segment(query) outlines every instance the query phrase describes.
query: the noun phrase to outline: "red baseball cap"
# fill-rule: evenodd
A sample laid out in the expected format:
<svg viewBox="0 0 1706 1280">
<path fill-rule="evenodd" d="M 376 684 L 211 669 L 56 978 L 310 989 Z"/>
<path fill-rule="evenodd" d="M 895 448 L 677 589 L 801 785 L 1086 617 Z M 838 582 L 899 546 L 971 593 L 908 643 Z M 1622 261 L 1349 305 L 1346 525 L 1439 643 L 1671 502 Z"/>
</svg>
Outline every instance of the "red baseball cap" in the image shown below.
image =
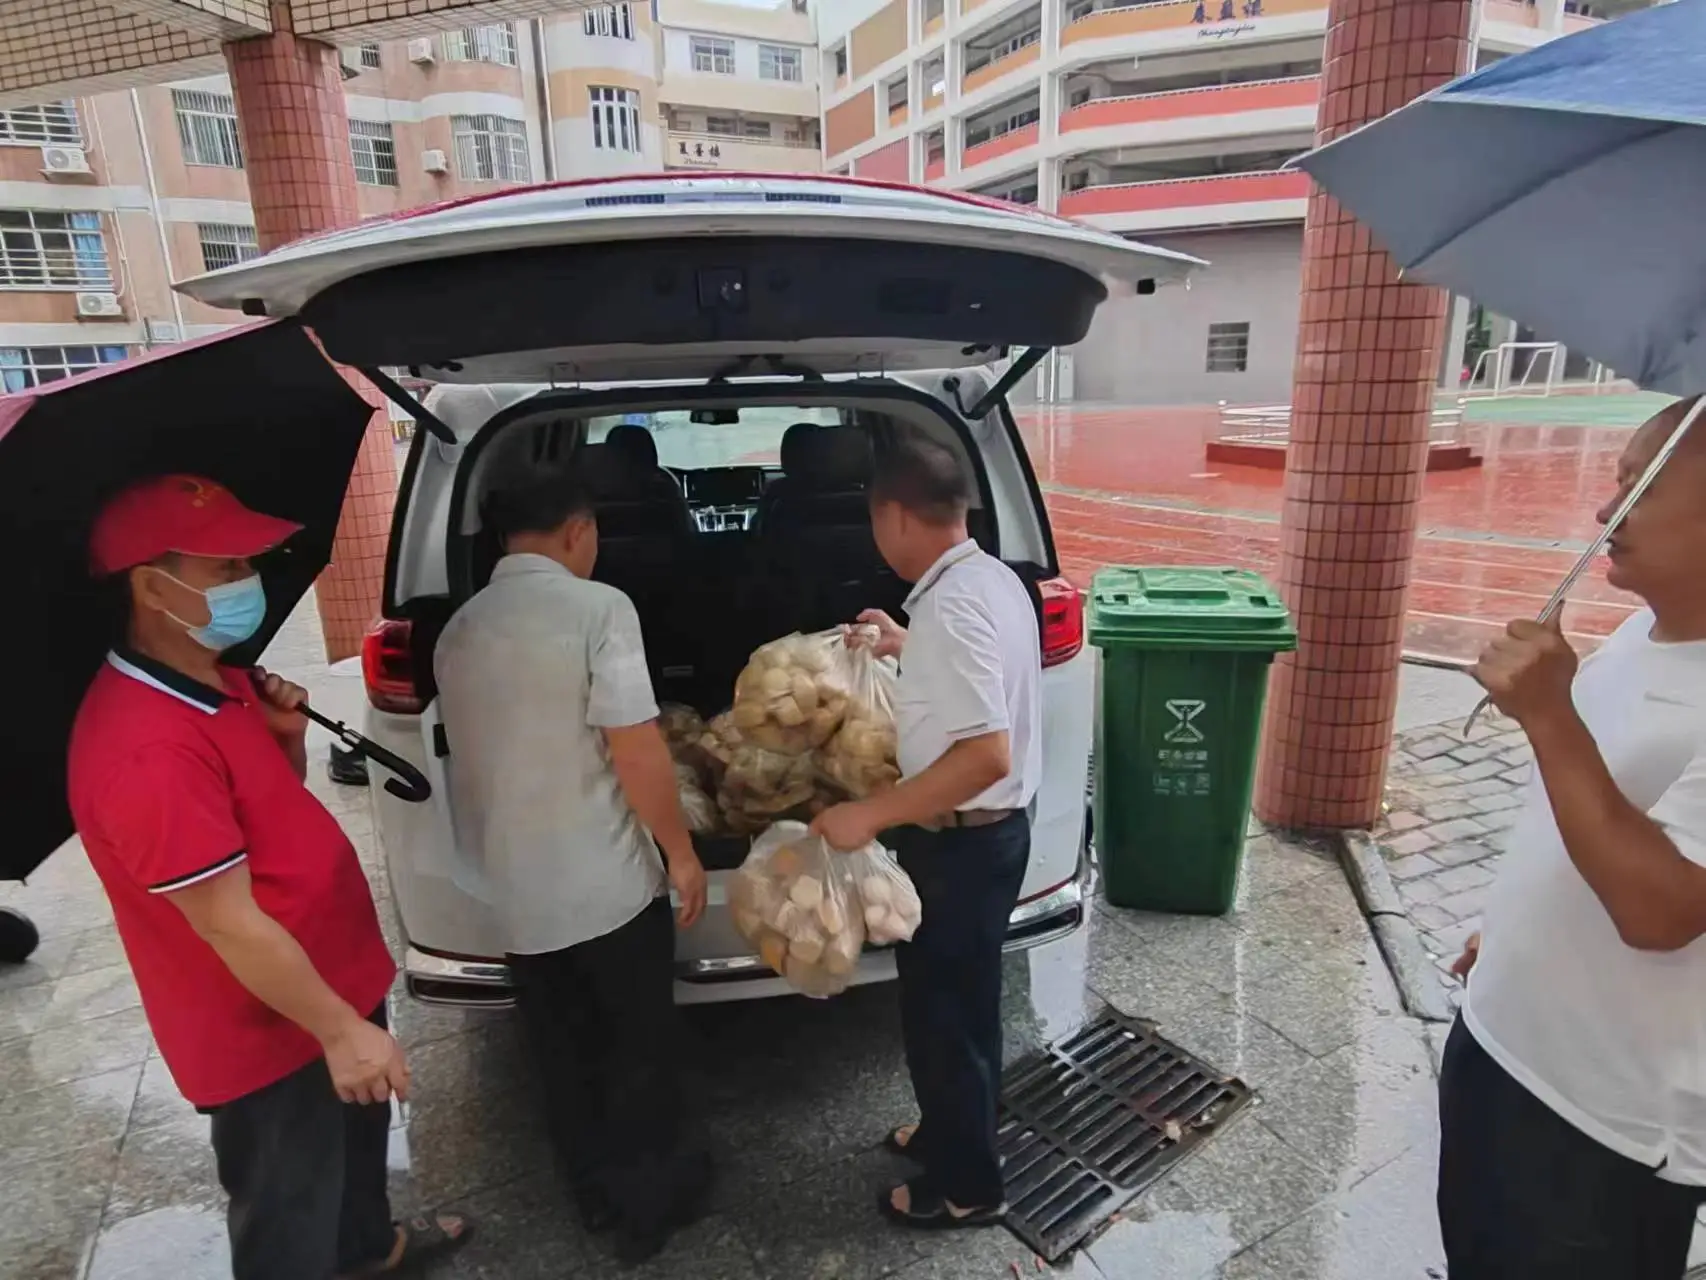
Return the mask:
<svg viewBox="0 0 1706 1280">
<path fill-rule="evenodd" d="M 111 575 L 171 553 L 214 558 L 247 558 L 270 550 L 301 530 L 300 524 L 251 511 L 223 486 L 202 477 L 179 474 L 155 478 L 131 486 L 109 501 L 97 516 L 91 534 L 91 563 L 97 575 Z"/>
</svg>

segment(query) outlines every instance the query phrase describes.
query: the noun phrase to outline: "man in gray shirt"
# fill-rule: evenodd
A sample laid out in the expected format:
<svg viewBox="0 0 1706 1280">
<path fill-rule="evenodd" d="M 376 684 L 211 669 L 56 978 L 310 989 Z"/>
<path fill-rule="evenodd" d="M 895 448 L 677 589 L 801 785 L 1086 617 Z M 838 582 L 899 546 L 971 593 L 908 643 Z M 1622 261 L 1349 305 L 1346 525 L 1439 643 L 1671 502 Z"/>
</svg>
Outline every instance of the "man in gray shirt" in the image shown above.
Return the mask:
<svg viewBox="0 0 1706 1280">
<path fill-rule="evenodd" d="M 488 585 L 453 615 L 437 646 L 435 664 L 443 722 L 453 750 L 448 770 L 455 831 L 483 872 L 485 891 L 504 927 L 520 1013 L 538 1067 L 554 1144 L 588 1228 L 618 1230 L 617 1251 L 628 1262 L 654 1254 L 703 1199 L 709 1170 L 703 1155 L 682 1148 L 673 981 L 674 942 L 668 889 L 673 886 L 681 904 L 674 923 L 689 927 L 705 909 L 706 880 L 681 813 L 673 764 L 660 732 L 636 610 L 623 592 L 589 579 L 597 556 L 597 527 L 591 501 L 570 477 L 555 472 L 494 492 L 483 505 L 484 524 L 502 538 L 505 552 Z"/>
</svg>

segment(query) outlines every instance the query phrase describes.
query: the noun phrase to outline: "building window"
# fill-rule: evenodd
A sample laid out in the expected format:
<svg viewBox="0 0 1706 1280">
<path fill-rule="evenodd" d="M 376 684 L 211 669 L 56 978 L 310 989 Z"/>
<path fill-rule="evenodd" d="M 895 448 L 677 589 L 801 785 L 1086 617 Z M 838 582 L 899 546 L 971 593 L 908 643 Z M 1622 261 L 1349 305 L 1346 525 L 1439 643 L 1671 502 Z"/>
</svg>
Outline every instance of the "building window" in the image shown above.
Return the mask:
<svg viewBox="0 0 1706 1280">
<path fill-rule="evenodd" d="M 243 158 L 234 99 L 232 95 L 173 89 L 172 98 L 184 159 L 188 164 L 242 169 Z"/>
<path fill-rule="evenodd" d="M 198 235 L 204 268 L 209 271 L 236 265 L 259 256 L 260 252 L 255 227 L 235 224 L 198 224 Z"/>
<path fill-rule="evenodd" d="M 0 382 L 7 393 L 20 392 L 86 372 L 107 363 L 114 363 L 127 359 L 127 349 L 122 346 L 50 346 L 46 347 L 0 347 Z"/>
<path fill-rule="evenodd" d="M 770 121 L 758 119 L 742 119 L 741 124 L 741 135 L 746 138 L 767 140 L 772 137 L 772 125 Z"/>
<path fill-rule="evenodd" d="M 514 67 L 518 62 L 516 34 L 512 23 L 502 23 L 460 29 L 446 33 L 444 39 L 445 56 L 448 61 L 487 62 Z"/>
<path fill-rule="evenodd" d="M 48 104 L 0 110 L 0 143 L 13 143 L 30 145 L 53 144 L 82 145 L 83 140 L 74 103 L 67 101 Z"/>
<path fill-rule="evenodd" d="M 39 290 L 57 289 L 111 291 L 113 282 L 98 213 L 0 210 L 0 288 Z"/>
<path fill-rule="evenodd" d="M 759 74 L 761 79 L 797 83 L 802 80 L 803 59 L 799 48 L 760 44 L 758 52 L 759 58 Z"/>
<path fill-rule="evenodd" d="M 395 187 L 399 185 L 393 129 L 391 123 L 360 120 L 351 120 L 349 124 L 352 156 L 358 183 L 366 185 Z"/>
<path fill-rule="evenodd" d="M 1206 371 L 1212 373 L 1241 373 L 1247 371 L 1250 331 L 1249 322 L 1211 323 L 1208 328 Z"/>
<path fill-rule="evenodd" d="M 844 78 L 847 74 L 848 64 L 846 47 L 834 49 L 832 56 L 835 75 L 837 79 Z"/>
<path fill-rule="evenodd" d="M 381 46 L 377 43 L 365 43 L 358 46 L 358 64 L 362 69 L 373 70 L 381 69 Z"/>
<path fill-rule="evenodd" d="M 731 76 L 735 74 L 735 57 L 733 40 L 702 36 L 692 36 L 690 46 L 693 71 L 698 72 Z"/>
<path fill-rule="evenodd" d="M 630 88 L 590 87 L 591 110 L 594 148 L 639 153 L 641 148 L 638 92 Z"/>
<path fill-rule="evenodd" d="M 499 181 L 523 183 L 531 180 L 526 130 L 524 121 L 489 115 L 452 115 L 452 130 L 459 177 L 469 181 Z"/>
<path fill-rule="evenodd" d="M 631 5 L 623 3 L 588 9 L 583 14 L 583 30 L 585 35 L 633 40 L 634 35 Z"/>
</svg>

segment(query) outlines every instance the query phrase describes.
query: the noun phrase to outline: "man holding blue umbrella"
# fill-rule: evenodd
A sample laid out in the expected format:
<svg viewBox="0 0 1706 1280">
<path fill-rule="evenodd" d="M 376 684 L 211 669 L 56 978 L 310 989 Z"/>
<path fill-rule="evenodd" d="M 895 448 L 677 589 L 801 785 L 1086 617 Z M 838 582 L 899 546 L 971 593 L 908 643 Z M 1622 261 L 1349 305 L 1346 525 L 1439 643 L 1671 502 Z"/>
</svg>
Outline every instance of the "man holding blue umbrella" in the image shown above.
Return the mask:
<svg viewBox="0 0 1706 1280">
<path fill-rule="evenodd" d="M 1676 1280 L 1683 1276 L 1698 1209 L 1706 1199 L 1706 574 L 1706 431 L 1691 430 L 1610 540 L 1608 580 L 1646 604 L 1580 667 L 1558 622 L 1516 622 L 1485 651 L 1473 672 L 1496 704 L 1523 727 L 1534 749 L 1536 770 L 1479 934 L 1456 966 L 1469 991 L 1445 1050 L 1440 1083 L 1441 1142 L 1439 1211 L 1451 1280 L 1549 1280 L 1558 1277 Z M 1619 488 L 1634 484 L 1694 402 L 1685 399 L 1665 409 L 1635 433 L 1619 462 Z"/>
</svg>

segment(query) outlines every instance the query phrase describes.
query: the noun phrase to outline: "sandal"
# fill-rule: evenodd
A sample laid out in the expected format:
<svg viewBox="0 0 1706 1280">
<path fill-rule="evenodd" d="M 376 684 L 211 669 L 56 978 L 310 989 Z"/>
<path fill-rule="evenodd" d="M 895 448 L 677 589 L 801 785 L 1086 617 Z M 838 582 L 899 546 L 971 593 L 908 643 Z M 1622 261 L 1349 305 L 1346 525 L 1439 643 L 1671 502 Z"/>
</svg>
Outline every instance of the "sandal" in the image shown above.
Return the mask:
<svg viewBox="0 0 1706 1280">
<path fill-rule="evenodd" d="M 899 1126 L 886 1135 L 881 1144 L 883 1148 L 890 1153 L 917 1162 L 922 1162 L 922 1149 L 919 1145 L 918 1138 L 922 1127 L 918 1122 Z"/>
<path fill-rule="evenodd" d="M 905 1210 L 893 1204 L 893 1196 L 900 1186 L 879 1194 L 877 1202 L 880 1214 L 896 1224 L 919 1230 L 949 1230 L 983 1228 L 999 1225 L 1004 1222 L 1008 1209 L 1006 1203 L 958 1212 L 943 1198 L 927 1187 L 920 1178 L 901 1185 L 908 1192 L 909 1204 Z"/>
<path fill-rule="evenodd" d="M 475 1221 L 466 1214 L 446 1212 L 418 1216 L 395 1224 L 397 1235 L 390 1256 L 355 1274 L 361 1276 L 386 1276 L 411 1274 L 427 1263 L 450 1254 L 461 1247 L 474 1234 Z"/>
</svg>

